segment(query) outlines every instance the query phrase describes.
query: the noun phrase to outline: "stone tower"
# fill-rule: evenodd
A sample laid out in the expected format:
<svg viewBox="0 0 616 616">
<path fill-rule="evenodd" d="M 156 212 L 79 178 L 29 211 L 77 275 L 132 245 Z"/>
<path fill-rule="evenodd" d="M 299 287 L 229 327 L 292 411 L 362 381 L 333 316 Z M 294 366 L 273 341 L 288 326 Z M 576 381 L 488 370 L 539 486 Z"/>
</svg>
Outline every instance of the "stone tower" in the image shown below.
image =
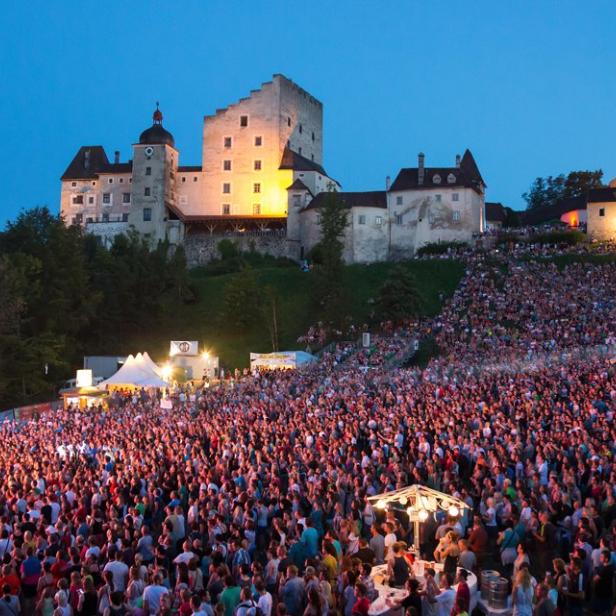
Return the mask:
<svg viewBox="0 0 616 616">
<path fill-rule="evenodd" d="M 181 240 L 181 224 L 176 220 L 170 220 L 176 210 L 176 180 L 179 154 L 175 147 L 173 135 L 162 126 L 163 115 L 158 106 L 153 114 L 153 125 L 141 133 L 138 143 L 133 145 L 133 158 L 131 200 L 132 204 L 129 216 L 129 224 L 142 234 L 148 236 L 153 243 L 168 240 L 174 245 Z"/>
</svg>

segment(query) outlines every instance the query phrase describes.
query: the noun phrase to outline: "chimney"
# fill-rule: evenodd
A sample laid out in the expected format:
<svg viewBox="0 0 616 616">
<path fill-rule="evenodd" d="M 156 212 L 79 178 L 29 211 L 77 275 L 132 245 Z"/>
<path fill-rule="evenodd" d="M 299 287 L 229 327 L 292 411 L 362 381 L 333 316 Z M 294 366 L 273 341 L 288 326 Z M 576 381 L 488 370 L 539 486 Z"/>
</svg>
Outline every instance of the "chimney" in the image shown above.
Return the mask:
<svg viewBox="0 0 616 616">
<path fill-rule="evenodd" d="M 461 160 L 461 156 L 458 154 L 457 153 L 455 160 L 455 164 L 456 168 L 460 168 Z"/>
<path fill-rule="evenodd" d="M 418 183 L 419 185 L 423 185 L 424 181 L 424 163 L 425 157 L 424 153 L 420 152 L 418 155 Z"/>
<path fill-rule="evenodd" d="M 391 179 L 389 175 L 387 175 L 385 181 L 386 191 L 389 191 L 390 189 L 391 183 Z"/>
<path fill-rule="evenodd" d="M 90 151 L 88 148 L 84 153 L 84 164 L 83 162 L 84 169 L 89 169 L 90 167 Z"/>
<path fill-rule="evenodd" d="M 119 164 L 120 162 L 120 151 L 116 150 L 114 153 L 114 164 Z"/>
</svg>

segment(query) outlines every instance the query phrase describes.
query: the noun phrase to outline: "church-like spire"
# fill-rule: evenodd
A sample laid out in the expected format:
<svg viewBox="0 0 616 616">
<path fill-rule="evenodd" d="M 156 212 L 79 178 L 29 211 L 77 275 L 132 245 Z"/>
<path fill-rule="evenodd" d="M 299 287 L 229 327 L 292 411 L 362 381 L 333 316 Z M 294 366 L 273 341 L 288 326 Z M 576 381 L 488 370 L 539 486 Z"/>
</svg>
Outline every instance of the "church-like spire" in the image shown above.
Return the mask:
<svg viewBox="0 0 616 616">
<path fill-rule="evenodd" d="M 153 114 L 153 123 L 156 124 L 162 125 L 163 115 L 159 108 L 159 103 L 157 100 L 156 105 L 156 109 Z"/>
</svg>

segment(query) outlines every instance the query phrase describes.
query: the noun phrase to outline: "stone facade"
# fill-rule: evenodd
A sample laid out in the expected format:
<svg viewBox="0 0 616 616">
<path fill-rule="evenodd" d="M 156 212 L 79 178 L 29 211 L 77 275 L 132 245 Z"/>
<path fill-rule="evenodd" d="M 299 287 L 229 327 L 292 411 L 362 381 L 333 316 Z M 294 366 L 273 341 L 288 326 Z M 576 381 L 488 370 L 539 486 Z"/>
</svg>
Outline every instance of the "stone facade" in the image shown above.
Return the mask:
<svg viewBox="0 0 616 616">
<path fill-rule="evenodd" d="M 469 150 L 451 167 L 425 168 L 423 154 L 419 156 L 418 167 L 402 169 L 392 185 L 383 190 L 360 193 L 340 192 L 341 188 L 323 169 L 323 106 L 318 100 L 285 76 L 278 74 L 245 97 L 203 119 L 202 166 L 181 166 L 173 135 L 162 126 L 163 117 L 157 105 L 152 126 L 141 133 L 130 161 L 120 162 L 118 152 L 111 163 L 102 146 L 82 146 L 62 176 L 61 211 L 67 223 L 82 225 L 108 245 L 116 234 L 132 229 L 156 242 L 184 243 L 191 264 L 200 264 L 217 257 L 217 243 L 231 234 L 246 251 L 253 245 L 264 253 L 298 259 L 304 258 L 320 239 L 319 210 L 329 190 L 337 191 L 348 209 L 349 222 L 344 239 L 344 259 L 348 262 L 368 262 L 411 257 L 420 247 L 430 242 L 468 241 L 485 229 L 484 182 Z"/>
<path fill-rule="evenodd" d="M 616 180 L 613 180 L 608 187 L 596 189 L 589 191 L 587 206 L 587 231 L 590 238 L 599 241 L 616 240 Z"/>
</svg>

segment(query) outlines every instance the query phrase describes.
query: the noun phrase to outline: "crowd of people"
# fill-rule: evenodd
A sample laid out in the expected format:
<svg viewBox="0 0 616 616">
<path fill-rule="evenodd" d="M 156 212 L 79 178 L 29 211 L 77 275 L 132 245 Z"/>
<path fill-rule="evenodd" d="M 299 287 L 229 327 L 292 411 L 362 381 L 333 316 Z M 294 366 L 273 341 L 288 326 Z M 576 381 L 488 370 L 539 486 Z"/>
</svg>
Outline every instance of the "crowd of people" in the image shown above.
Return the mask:
<svg viewBox="0 0 616 616">
<path fill-rule="evenodd" d="M 391 585 L 409 590 L 402 604 L 390 606 L 416 616 L 463 616 L 471 610 L 465 580 L 468 573 L 497 568 L 509 581 L 514 616 L 579 616 L 585 608 L 597 614 L 610 614 L 614 601 L 616 550 L 616 444 L 615 411 L 616 263 L 577 263 L 559 270 L 552 262 L 469 254 L 466 272 L 459 288 L 437 317 L 379 339 L 369 358 L 342 345 L 324 356 L 321 362 L 304 370 L 249 375 L 178 399 L 171 409 L 161 408 L 158 392 L 137 391 L 111 396 L 108 408 L 68 409 L 43 415 L 38 421 L 0 425 L 0 560 L 0 615 L 81 616 L 165 615 L 198 616 L 367 616 L 376 593 L 371 568 L 386 563 Z M 463 516 L 434 515 L 422 524 L 420 555 L 445 566 L 439 577 L 429 566 L 422 581 L 415 578 L 402 556 L 415 539 L 406 511 L 374 509 L 368 497 L 417 483 L 456 496 L 469 505 Z M 416 333 L 434 337 L 442 353 L 425 367 L 395 368 L 386 360 L 416 340 Z"/>
</svg>

